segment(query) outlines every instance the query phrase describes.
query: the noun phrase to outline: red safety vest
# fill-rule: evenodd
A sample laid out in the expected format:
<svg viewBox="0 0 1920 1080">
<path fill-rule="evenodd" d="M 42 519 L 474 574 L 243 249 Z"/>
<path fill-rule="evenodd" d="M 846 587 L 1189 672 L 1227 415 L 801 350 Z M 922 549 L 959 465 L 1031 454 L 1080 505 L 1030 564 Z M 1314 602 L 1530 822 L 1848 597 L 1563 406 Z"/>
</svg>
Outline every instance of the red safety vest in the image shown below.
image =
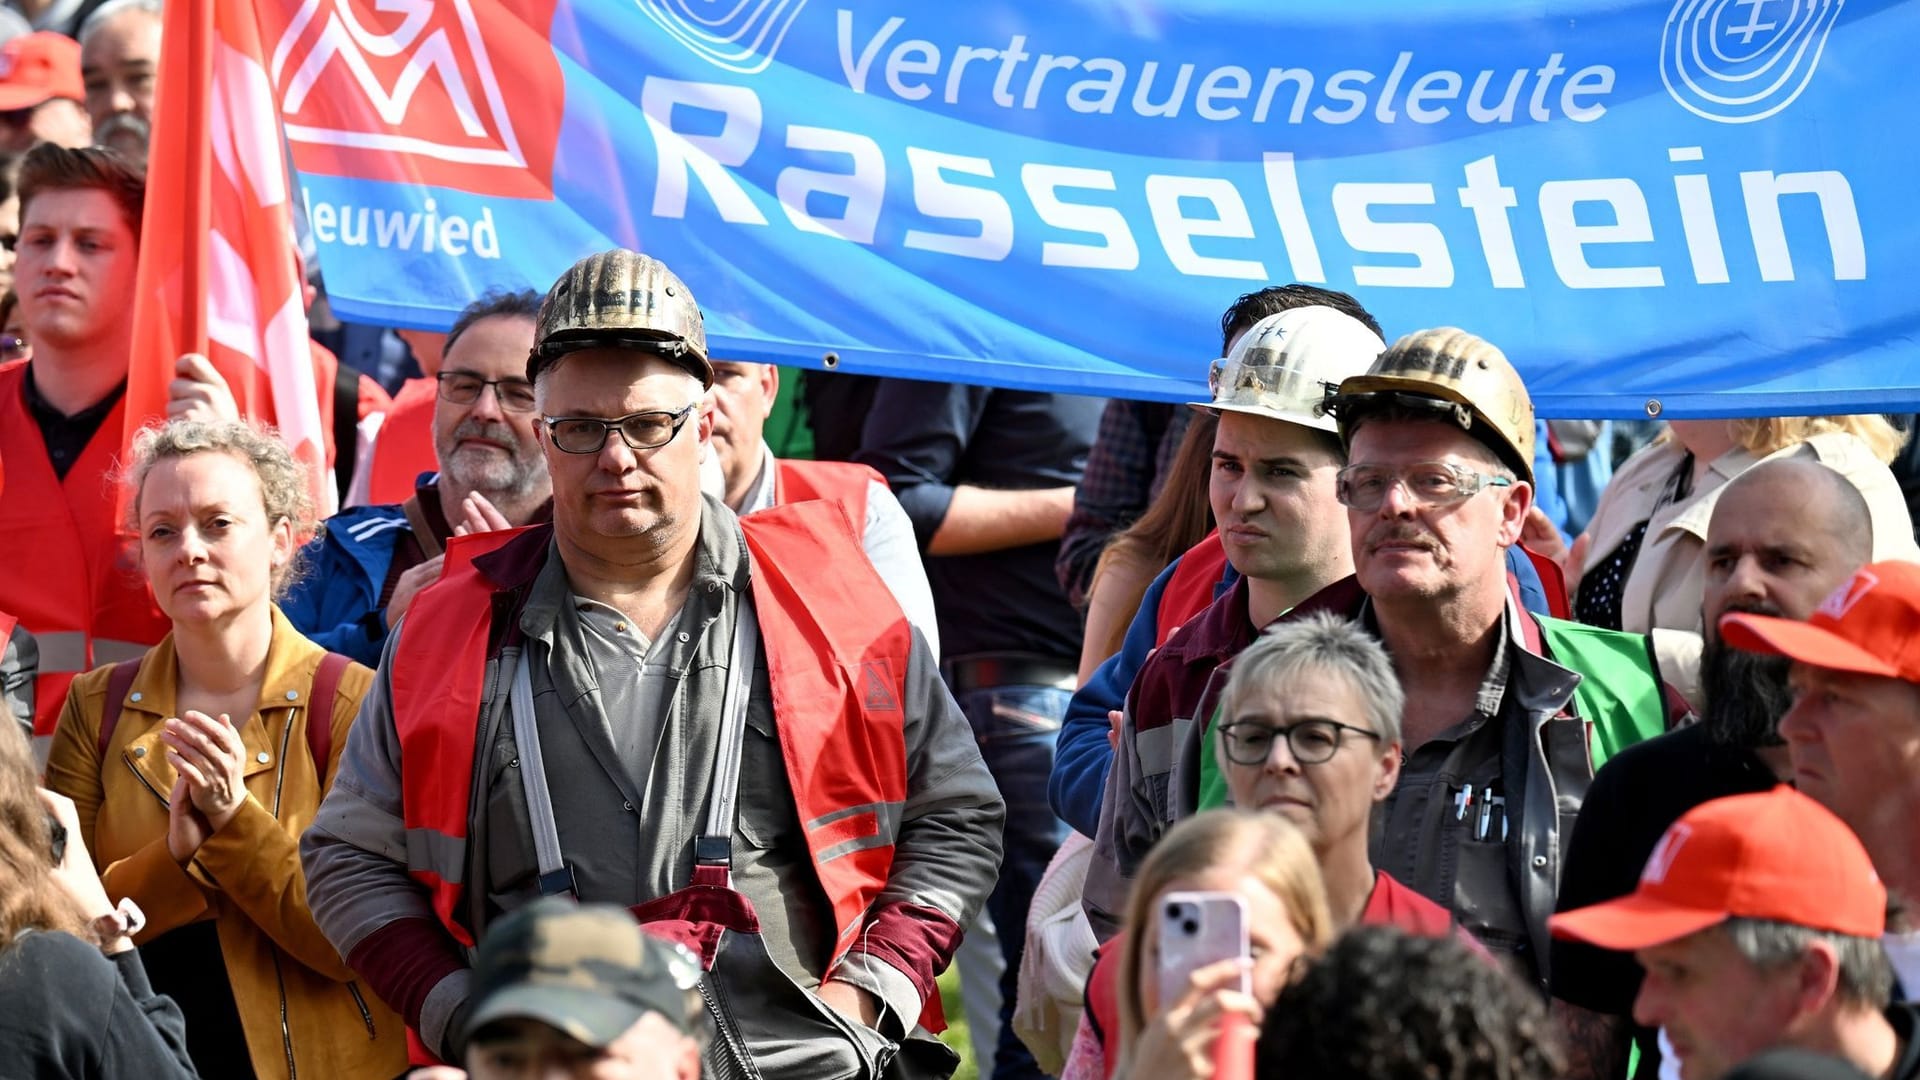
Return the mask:
<svg viewBox="0 0 1920 1080">
<path fill-rule="evenodd" d="M 419 473 L 437 470 L 438 466 L 433 439 L 433 421 L 437 387 L 436 380 L 429 377 L 406 380 L 395 395 L 373 443 L 368 486 L 368 505 L 386 505 L 403 503 L 414 494 Z"/>
<path fill-rule="evenodd" d="M 1216 529 L 1180 557 L 1178 565 L 1161 595 L 1157 612 L 1156 645 L 1163 645 L 1175 630 L 1213 603 L 1217 586 L 1224 572 L 1227 559 Z"/>
<path fill-rule="evenodd" d="M 885 485 L 886 481 L 878 472 L 865 465 L 843 462 L 776 459 L 774 502 L 777 506 L 807 500 L 821 500 L 842 503 L 851 517 L 856 538 L 864 535 L 869 485 L 876 482 Z"/>
<path fill-rule="evenodd" d="M 912 639 L 909 625 L 835 506 L 814 500 L 776 507 L 740 519 L 752 565 L 752 587 L 783 756 L 817 877 L 831 905 L 836 927 L 834 963 L 852 946 L 890 876 L 895 838 L 884 832 L 908 797 L 902 698 Z M 464 924 L 463 893 L 476 730 L 492 631 L 497 621 L 515 618 L 511 593 L 526 583 L 494 580 L 482 556 L 513 543 L 547 546 L 551 525 L 455 538 L 449 543 L 441 579 L 413 601 L 391 669 L 393 709 L 401 748 L 402 814 L 409 837 L 425 835 L 426 843 L 410 844 L 410 874 L 430 890 L 435 913 L 455 940 L 471 946 L 475 929 Z"/>
<path fill-rule="evenodd" d="M 165 636 L 171 625 L 154 601 L 143 573 L 137 568 L 132 541 L 122 536 L 115 517 L 117 499 L 112 474 L 124 427 L 124 402 L 115 405 L 63 480 L 55 473 L 39 428 L 25 403 L 25 361 L 0 366 L 0 458 L 6 462 L 7 486 L 0 498 L 0 597 L 0 605 L 36 636 L 41 661 L 35 687 L 35 733 L 38 738 L 52 735 L 73 676 L 95 667 L 139 656 Z"/>
</svg>

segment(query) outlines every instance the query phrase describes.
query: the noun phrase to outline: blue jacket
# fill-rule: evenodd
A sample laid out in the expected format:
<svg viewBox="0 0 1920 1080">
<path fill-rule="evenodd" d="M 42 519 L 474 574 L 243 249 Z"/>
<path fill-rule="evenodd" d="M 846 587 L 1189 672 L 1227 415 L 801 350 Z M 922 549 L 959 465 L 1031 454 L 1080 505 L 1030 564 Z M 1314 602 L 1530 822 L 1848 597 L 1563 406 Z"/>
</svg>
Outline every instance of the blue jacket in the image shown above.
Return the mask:
<svg viewBox="0 0 1920 1080">
<path fill-rule="evenodd" d="M 1057 739 L 1054 762 L 1048 785 L 1049 802 L 1056 816 L 1087 837 L 1095 837 L 1114 749 L 1106 737 L 1111 729 L 1108 711 L 1124 709 L 1127 693 L 1156 643 L 1160 599 L 1179 562 L 1177 558 L 1148 588 L 1124 638 L 1120 652 L 1104 661 L 1071 698 Z M 1508 571 L 1518 583 L 1522 607 L 1537 614 L 1549 614 L 1544 586 L 1530 561 L 1516 547 L 1507 549 Z M 1217 599 L 1239 575 L 1228 564 L 1214 594 Z"/>
<path fill-rule="evenodd" d="M 327 520 L 324 532 L 303 549 L 302 558 L 308 561 L 307 571 L 281 602 L 281 608 L 293 625 L 316 644 L 372 667 L 377 667 L 388 631 L 379 597 L 401 538 L 409 534 L 410 525 L 400 504 L 352 507 Z"/>
</svg>

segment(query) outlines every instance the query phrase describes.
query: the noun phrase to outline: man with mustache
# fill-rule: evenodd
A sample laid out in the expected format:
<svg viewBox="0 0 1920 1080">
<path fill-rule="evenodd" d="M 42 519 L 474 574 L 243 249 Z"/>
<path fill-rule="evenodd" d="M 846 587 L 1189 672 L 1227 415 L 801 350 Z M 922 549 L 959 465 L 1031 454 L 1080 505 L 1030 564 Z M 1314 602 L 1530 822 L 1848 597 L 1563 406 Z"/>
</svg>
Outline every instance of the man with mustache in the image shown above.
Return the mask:
<svg viewBox="0 0 1920 1080">
<path fill-rule="evenodd" d="M 1445 328 L 1410 333 L 1380 355 L 1365 374 L 1347 377 L 1322 405 L 1336 415 L 1348 462 L 1335 476 L 1335 496 L 1346 508 L 1354 572 L 1294 604 L 1282 620 L 1328 611 L 1357 621 L 1384 643 L 1406 695 L 1401 731 L 1405 749 L 1398 784 L 1372 815 L 1371 864 L 1452 912 L 1457 923 L 1543 988 L 1559 851 L 1598 760 L 1666 727 L 1666 697 L 1645 639 L 1534 616 L 1522 610 L 1505 565 L 1532 506 L 1533 407 L 1519 376 L 1495 346 L 1461 330 Z M 1148 819 L 1164 806 L 1189 806 L 1210 707 L 1203 702 L 1183 731 L 1174 731 L 1176 766 L 1156 778 L 1133 771 L 1141 740 L 1122 740 L 1106 799 L 1134 843 L 1159 831 Z M 1165 697 L 1164 679 L 1143 671 L 1129 703 Z"/>
<path fill-rule="evenodd" d="M 146 163 L 162 36 L 162 0 L 112 0 L 90 13 L 79 32 L 81 73 L 94 144 L 118 150 L 143 170 Z"/>
<path fill-rule="evenodd" d="M 328 520 L 326 531 L 307 546 L 312 573 L 293 587 L 281 606 L 297 629 L 325 647 L 369 665 L 377 664 L 389 630 L 405 613 L 416 595 L 440 576 L 443 548 L 450 536 L 510 528 L 545 520 L 551 515 L 550 480 L 534 431 L 536 416 L 533 389 L 525 374 L 541 297 L 530 290 L 486 296 L 464 309 L 450 330 L 437 380 L 432 431 L 440 472 L 424 475 L 413 496 L 403 504 L 353 507 Z"/>
<path fill-rule="evenodd" d="M 1706 537 L 1706 576 L 1703 594 L 1702 721 L 1623 751 L 1595 776 L 1568 845 L 1557 909 L 1568 912 L 1632 893 L 1650 854 L 1667 828 L 1689 810 L 1713 799 L 1768 790 L 1793 773 L 1777 725 L 1792 703 L 1786 658 L 1732 649 L 1719 632 L 1720 617 L 1733 611 L 1802 620 L 1872 554 L 1870 510 L 1856 487 L 1837 471 L 1806 457 L 1759 464 L 1730 483 L 1715 506 Z M 1630 1018 L 1643 973 L 1630 954 L 1605 950 L 1583 941 L 1559 938 L 1552 945 L 1553 1009 L 1569 1044 L 1570 1077 L 1610 1078 L 1624 1075 L 1630 1036 L 1641 1046 L 1638 1076 L 1651 1077 L 1663 1070 L 1653 1030 L 1635 1027 Z"/>
</svg>

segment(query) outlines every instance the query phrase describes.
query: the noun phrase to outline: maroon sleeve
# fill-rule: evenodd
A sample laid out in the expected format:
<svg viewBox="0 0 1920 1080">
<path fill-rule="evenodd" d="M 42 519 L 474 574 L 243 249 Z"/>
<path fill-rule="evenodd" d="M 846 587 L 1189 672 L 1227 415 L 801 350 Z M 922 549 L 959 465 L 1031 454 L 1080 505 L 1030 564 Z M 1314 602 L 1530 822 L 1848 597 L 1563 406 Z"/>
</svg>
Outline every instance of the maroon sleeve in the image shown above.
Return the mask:
<svg viewBox="0 0 1920 1080">
<path fill-rule="evenodd" d="M 347 957 L 347 965 L 360 975 L 384 1002 L 402 1016 L 410 1028 L 418 1029 L 422 1005 L 431 991 L 447 976 L 467 966 L 465 954 L 444 928 L 428 918 L 403 918 L 387 924 L 366 937 Z"/>
<path fill-rule="evenodd" d="M 929 906 L 896 903 L 877 907 L 858 941 L 848 951 L 870 954 L 909 976 L 924 1001 L 937 999 L 936 975 L 950 962 L 961 936 L 962 927 L 942 911 Z"/>
</svg>

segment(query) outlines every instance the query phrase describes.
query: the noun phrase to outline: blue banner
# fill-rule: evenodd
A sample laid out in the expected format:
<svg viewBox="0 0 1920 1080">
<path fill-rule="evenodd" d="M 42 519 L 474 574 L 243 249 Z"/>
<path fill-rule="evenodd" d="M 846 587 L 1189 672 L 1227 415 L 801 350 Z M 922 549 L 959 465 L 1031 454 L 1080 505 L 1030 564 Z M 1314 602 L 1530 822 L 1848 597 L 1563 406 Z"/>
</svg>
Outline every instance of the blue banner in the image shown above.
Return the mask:
<svg viewBox="0 0 1920 1080">
<path fill-rule="evenodd" d="M 716 356 L 914 377 L 1173 400 L 1200 394 L 1224 309 L 1239 293 L 1296 280 L 1354 293 L 1393 335 L 1429 325 L 1459 325 L 1491 339 L 1517 363 L 1545 416 L 1620 416 L 1920 410 L 1920 159 L 1911 43 L 1920 41 L 1920 0 L 1445 0 L 1369 5 L 1319 0 L 987 0 L 935 5 L 896 0 L 459 0 L 378 6 L 368 0 L 257 0 L 276 49 L 269 65 L 330 297 L 344 318 L 438 327 L 485 288 L 543 288 L 583 253 L 621 244 L 664 258 L 701 301 Z"/>
</svg>

